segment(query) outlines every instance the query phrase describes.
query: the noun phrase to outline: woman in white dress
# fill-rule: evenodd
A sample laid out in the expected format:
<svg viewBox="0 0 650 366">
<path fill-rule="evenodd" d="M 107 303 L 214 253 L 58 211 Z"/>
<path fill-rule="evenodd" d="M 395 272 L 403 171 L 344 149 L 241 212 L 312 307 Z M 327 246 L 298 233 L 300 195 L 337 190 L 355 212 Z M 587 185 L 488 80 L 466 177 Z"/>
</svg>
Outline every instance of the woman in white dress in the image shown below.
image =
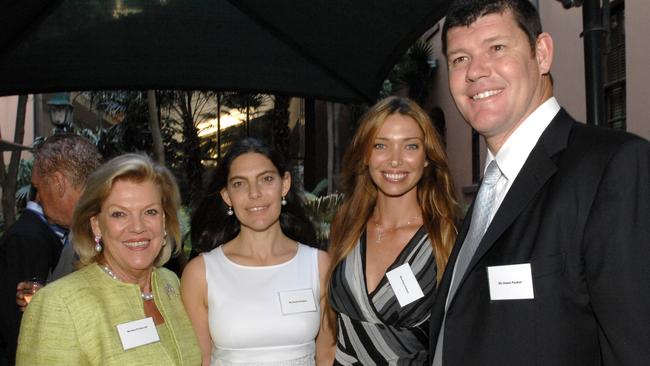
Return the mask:
<svg viewBox="0 0 650 366">
<path fill-rule="evenodd" d="M 322 322 L 322 291 L 329 264 L 328 253 L 301 243 L 314 242 L 314 228 L 304 214 L 299 198 L 291 188 L 291 175 L 280 154 L 258 140 L 247 138 L 234 144 L 221 161 L 208 187 L 207 193 L 192 218 L 192 233 L 194 248 L 203 253 L 190 261 L 185 268 L 181 282 L 182 298 L 199 340 L 204 365 L 332 365 L 335 339 L 326 323 Z"/>
</svg>

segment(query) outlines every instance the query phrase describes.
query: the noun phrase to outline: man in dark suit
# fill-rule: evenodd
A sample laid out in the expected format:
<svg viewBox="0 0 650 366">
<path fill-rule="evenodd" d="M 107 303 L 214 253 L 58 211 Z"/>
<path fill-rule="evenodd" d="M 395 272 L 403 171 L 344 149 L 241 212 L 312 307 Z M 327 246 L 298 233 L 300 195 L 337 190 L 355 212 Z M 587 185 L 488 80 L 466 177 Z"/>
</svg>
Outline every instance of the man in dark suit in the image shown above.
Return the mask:
<svg viewBox="0 0 650 366">
<path fill-rule="evenodd" d="M 2 342 L 7 354 L 8 361 L 12 364 L 21 314 L 15 302 L 16 286 L 18 282 L 31 278 L 39 278 L 41 282 L 45 282 L 45 280 L 57 264 L 62 247 L 62 241 L 41 216 L 40 206 L 36 207 L 34 202 L 30 202 L 28 206 L 14 224 L 9 228 L 0 241 L 0 268 L 1 314 Z"/>
<path fill-rule="evenodd" d="M 451 4 L 442 33 L 443 47 L 448 63 L 450 90 L 459 110 L 468 123 L 484 137 L 488 148 L 485 178 L 461 228 L 438 291 L 431 318 L 431 354 L 435 366 L 508 365 L 650 365 L 650 165 L 650 144 L 641 138 L 622 132 L 577 123 L 555 100 L 550 72 L 553 55 L 553 41 L 549 34 L 542 32 L 538 13 L 528 0 L 461 0 Z"/>
<path fill-rule="evenodd" d="M 16 303 L 17 284 L 22 281 L 34 277 L 53 280 L 72 271 L 72 245 L 63 245 L 64 241 L 55 233 L 57 227 L 68 228 L 71 222 L 74 208 L 84 188 L 87 176 L 99 166 L 101 158 L 94 145 L 81 136 L 63 134 L 50 137 L 34 152 L 34 162 L 32 172 L 32 186 L 37 189 L 37 198 L 44 212 L 39 211 L 37 207 L 28 207 L 14 224 L 9 228 L 0 241 L 0 341 L 9 364 L 13 364 L 20 322 L 22 314 Z"/>
</svg>

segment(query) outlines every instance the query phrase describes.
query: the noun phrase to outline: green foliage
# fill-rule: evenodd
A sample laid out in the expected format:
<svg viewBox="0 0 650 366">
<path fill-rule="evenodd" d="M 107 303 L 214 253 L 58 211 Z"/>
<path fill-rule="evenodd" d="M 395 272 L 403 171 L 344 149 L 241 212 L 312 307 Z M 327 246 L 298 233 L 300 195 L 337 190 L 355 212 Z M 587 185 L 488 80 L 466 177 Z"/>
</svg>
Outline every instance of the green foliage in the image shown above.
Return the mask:
<svg viewBox="0 0 650 366">
<path fill-rule="evenodd" d="M 409 98 L 413 99 L 421 105 L 425 98 L 427 93 L 427 89 L 431 76 L 432 69 L 430 64 L 433 57 L 433 50 L 430 44 L 422 40 L 419 40 L 411 46 L 406 53 L 393 68 L 384 84 L 380 96 L 385 97 L 391 95 L 402 89 L 407 89 Z"/>
<path fill-rule="evenodd" d="M 24 208 L 29 198 L 29 194 L 31 189 L 31 175 L 33 164 L 33 160 L 29 160 L 21 159 L 19 164 L 16 187 L 17 187 L 15 196 L 16 198 L 16 204 L 20 212 Z"/>
<path fill-rule="evenodd" d="M 122 121 L 106 129 L 100 129 L 95 131 L 85 130 L 80 132 L 94 141 L 106 160 L 118 155 L 129 152 L 139 152 L 151 155 L 153 151 L 153 140 L 149 120 L 149 114 L 146 91 L 114 90 L 116 91 L 96 91 L 86 92 L 92 106 L 97 112 L 105 114 Z M 206 92 L 173 91 L 156 91 L 157 103 L 160 109 L 166 112 L 160 118 L 161 132 L 165 154 L 165 164 L 174 174 L 178 180 L 184 202 L 188 202 L 190 197 L 200 188 L 200 177 L 201 169 L 198 169 L 198 177 L 188 177 L 187 168 L 188 163 L 201 160 L 201 151 L 194 148 L 188 141 L 193 141 L 196 132 L 187 129 L 193 128 L 200 116 L 196 116 L 193 112 L 196 108 L 192 101 L 201 100 L 195 103 L 203 103 L 211 94 Z"/>
<path fill-rule="evenodd" d="M 224 93 L 224 97 L 223 102 L 225 106 L 242 110 L 251 109 L 257 109 L 268 102 L 273 98 L 269 95 L 263 94 L 253 94 L 238 92 L 230 92 L 228 93 Z"/>
<path fill-rule="evenodd" d="M 309 193 L 305 193 L 306 202 L 305 203 L 305 207 L 306 213 L 316 228 L 317 239 L 319 243 L 326 243 L 329 238 L 329 233 L 330 225 L 340 205 L 343 201 L 343 194 L 332 194 L 320 197 L 317 197 Z M 323 244 L 321 247 L 325 247 Z"/>
<path fill-rule="evenodd" d="M 121 123 L 116 124 L 107 129 L 77 131 L 78 133 L 91 139 L 96 145 L 100 152 L 107 160 L 118 155 L 129 152 L 151 152 L 153 145 L 149 123 L 149 119 L 146 92 L 142 91 L 95 91 L 87 93 L 92 107 L 98 111 L 114 118 L 122 119 Z"/>
<path fill-rule="evenodd" d="M 190 225 L 191 219 L 191 212 L 190 208 L 185 206 L 181 206 L 178 215 L 179 220 L 181 229 L 181 235 L 182 245 L 181 249 L 185 255 L 186 259 L 190 257 L 191 245 L 190 231 L 191 227 Z"/>
</svg>

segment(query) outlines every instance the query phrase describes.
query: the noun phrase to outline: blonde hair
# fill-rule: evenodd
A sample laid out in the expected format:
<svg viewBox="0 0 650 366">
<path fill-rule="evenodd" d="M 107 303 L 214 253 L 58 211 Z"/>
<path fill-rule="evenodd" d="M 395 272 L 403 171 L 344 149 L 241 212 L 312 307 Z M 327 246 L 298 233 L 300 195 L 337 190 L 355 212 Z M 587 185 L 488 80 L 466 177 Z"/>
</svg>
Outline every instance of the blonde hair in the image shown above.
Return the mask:
<svg viewBox="0 0 650 366">
<path fill-rule="evenodd" d="M 173 253 L 177 253 L 180 249 L 181 243 L 181 232 L 178 217 L 178 211 L 180 203 L 180 194 L 174 177 L 167 169 L 153 162 L 146 156 L 138 154 L 124 154 L 113 159 L 100 167 L 89 177 L 84 191 L 74 211 L 71 228 L 71 235 L 74 248 L 80 258 L 78 266 L 82 267 L 97 262 L 100 254 L 94 250 L 95 244 L 90 219 L 100 213 L 102 204 L 108 197 L 115 182 L 121 180 L 133 181 L 138 183 L 150 181 L 160 188 L 162 205 L 165 217 L 166 242 L 163 246 L 154 263 L 158 267 L 167 262 Z"/>
<path fill-rule="evenodd" d="M 344 200 L 331 225 L 329 250 L 331 258 L 331 265 L 328 277 L 328 283 L 335 268 L 339 265 L 355 246 L 364 229 L 376 203 L 377 189 L 370 176 L 367 166 L 375 138 L 388 116 L 398 114 L 412 118 L 422 130 L 424 137 L 424 150 L 429 163 L 417 185 L 418 203 L 422 212 L 423 225 L 426 229 L 434 252 L 437 269 L 436 279 L 439 284 L 457 234 L 456 223 L 459 218 L 459 211 L 455 196 L 444 148 L 429 116 L 414 102 L 407 98 L 394 96 L 383 99 L 370 108 L 361 119 L 356 132 L 344 155 L 341 177 L 341 188 L 344 195 Z M 330 321 L 334 320 L 333 312 L 330 312 Z"/>
</svg>

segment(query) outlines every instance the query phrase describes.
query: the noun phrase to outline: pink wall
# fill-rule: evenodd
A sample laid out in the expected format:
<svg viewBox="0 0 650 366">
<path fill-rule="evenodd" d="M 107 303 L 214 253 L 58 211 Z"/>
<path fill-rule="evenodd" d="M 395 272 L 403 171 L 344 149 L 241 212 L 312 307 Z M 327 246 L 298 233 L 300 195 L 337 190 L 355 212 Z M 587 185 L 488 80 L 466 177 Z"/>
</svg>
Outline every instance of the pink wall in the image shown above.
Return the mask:
<svg viewBox="0 0 650 366">
<path fill-rule="evenodd" d="M 648 111 L 648 105 L 650 101 L 650 60 L 650 42 L 648 38 L 650 34 L 650 1 L 633 0 L 625 2 L 626 34 L 626 68 L 627 74 L 626 87 L 627 109 L 627 130 L 650 140 L 650 117 Z"/>
<path fill-rule="evenodd" d="M 7 141 L 13 142 L 14 138 L 17 108 L 18 96 L 9 96 L 7 97 L 0 97 L 0 131 L 2 138 Z M 26 110 L 25 127 L 25 131 L 22 144 L 30 147 L 34 138 L 33 133 L 34 129 L 33 116 L 33 95 L 29 95 Z M 8 163 L 10 158 L 11 152 L 3 152 L 5 163 Z M 28 152 L 22 152 L 22 158 L 31 158 L 31 154 Z"/>
</svg>

